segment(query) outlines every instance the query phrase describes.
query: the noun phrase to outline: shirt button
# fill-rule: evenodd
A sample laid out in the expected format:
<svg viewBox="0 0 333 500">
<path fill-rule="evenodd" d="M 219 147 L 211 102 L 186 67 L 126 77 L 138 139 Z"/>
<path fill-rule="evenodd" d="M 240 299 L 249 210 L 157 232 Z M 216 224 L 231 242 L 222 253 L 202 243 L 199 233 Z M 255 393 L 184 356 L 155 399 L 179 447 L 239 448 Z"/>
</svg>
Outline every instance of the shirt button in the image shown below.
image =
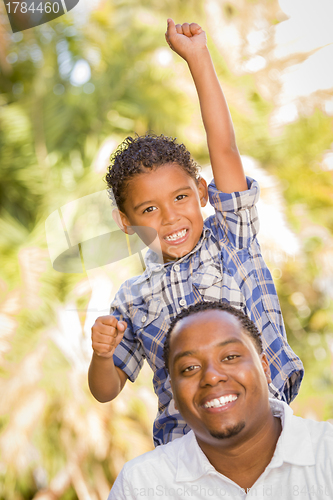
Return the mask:
<svg viewBox="0 0 333 500">
<path fill-rule="evenodd" d="M 179 302 L 180 306 L 185 306 L 187 303 L 185 299 L 181 299 Z"/>
<path fill-rule="evenodd" d="M 146 320 L 148 318 L 144 315 L 143 317 L 142 315 L 141 321 L 143 324 Z"/>
<path fill-rule="evenodd" d="M 180 270 L 180 266 L 177 264 L 175 265 L 174 266 L 174 271 L 178 272 Z"/>
</svg>

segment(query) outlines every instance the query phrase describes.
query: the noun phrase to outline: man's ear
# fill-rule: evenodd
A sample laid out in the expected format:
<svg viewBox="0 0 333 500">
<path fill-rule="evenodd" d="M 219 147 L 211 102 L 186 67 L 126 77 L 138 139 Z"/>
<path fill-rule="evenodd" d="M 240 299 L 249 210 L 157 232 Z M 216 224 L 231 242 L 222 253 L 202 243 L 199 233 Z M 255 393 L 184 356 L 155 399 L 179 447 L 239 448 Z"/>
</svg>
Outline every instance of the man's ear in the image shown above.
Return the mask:
<svg viewBox="0 0 333 500">
<path fill-rule="evenodd" d="M 130 223 L 127 217 L 124 213 L 117 209 L 113 209 L 112 212 L 112 216 L 114 220 L 120 229 L 125 233 L 129 235 L 131 235 L 135 233 L 135 232 L 131 227 Z"/>
<path fill-rule="evenodd" d="M 173 385 L 172 380 L 169 374 L 170 384 L 170 386 L 171 390 L 173 403 L 176 410 L 178 411 L 178 406 L 177 408 L 176 402 L 174 396 Z"/>
<path fill-rule="evenodd" d="M 198 178 L 197 183 L 200 199 L 200 201 L 201 207 L 205 207 L 208 201 L 208 189 L 206 181 L 201 177 Z"/>
<path fill-rule="evenodd" d="M 263 352 L 260 356 L 263 369 L 266 377 L 267 383 L 269 383 L 272 381 L 271 376 L 271 374 L 269 364 L 266 356 Z"/>
</svg>

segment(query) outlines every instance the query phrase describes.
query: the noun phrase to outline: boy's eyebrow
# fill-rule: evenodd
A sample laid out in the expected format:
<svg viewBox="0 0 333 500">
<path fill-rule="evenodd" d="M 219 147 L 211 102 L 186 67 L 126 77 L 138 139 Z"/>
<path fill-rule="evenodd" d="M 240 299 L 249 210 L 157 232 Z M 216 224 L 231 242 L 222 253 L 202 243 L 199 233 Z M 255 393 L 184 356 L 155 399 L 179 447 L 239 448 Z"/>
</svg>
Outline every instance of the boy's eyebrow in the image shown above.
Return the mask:
<svg viewBox="0 0 333 500">
<path fill-rule="evenodd" d="M 192 190 L 191 186 L 187 186 L 189 185 L 185 186 L 179 188 L 172 193 L 172 194 L 176 194 L 176 193 L 181 191 Z"/>
<path fill-rule="evenodd" d="M 201 351 L 197 350 L 186 350 L 188 351 L 184 351 L 177 354 L 176 355 L 173 360 L 173 364 L 174 364 L 181 359 L 185 357 L 196 355 L 196 354 Z M 231 338 L 217 344 L 213 347 L 223 347 L 229 344 L 239 344 L 243 345 L 242 341 L 236 338 Z"/>
<path fill-rule="evenodd" d="M 141 206 L 148 204 L 150 204 L 154 203 L 153 200 L 147 200 L 139 204 L 134 207 L 134 211 L 138 210 Z"/>
<path fill-rule="evenodd" d="M 154 200 L 145 200 L 145 201 L 139 204 L 134 207 L 134 211 L 138 210 L 141 207 L 147 204 L 153 204 L 154 202 Z M 193 189 L 189 186 L 185 186 L 180 188 L 179 188 L 173 192 L 172 191 L 172 195 L 174 195 L 178 193 L 178 192 L 191 190 Z"/>
</svg>

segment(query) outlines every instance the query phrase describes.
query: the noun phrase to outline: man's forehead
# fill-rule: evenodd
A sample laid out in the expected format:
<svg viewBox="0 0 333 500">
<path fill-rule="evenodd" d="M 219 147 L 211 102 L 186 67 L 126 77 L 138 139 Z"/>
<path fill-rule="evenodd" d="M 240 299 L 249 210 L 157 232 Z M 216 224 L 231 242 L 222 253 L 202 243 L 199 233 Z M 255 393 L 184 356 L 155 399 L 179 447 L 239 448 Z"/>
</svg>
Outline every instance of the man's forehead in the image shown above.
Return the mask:
<svg viewBox="0 0 333 500">
<path fill-rule="evenodd" d="M 213 310 L 200 311 L 181 319 L 174 328 L 171 334 L 170 343 L 174 349 L 180 340 L 190 332 L 198 331 L 202 332 L 203 336 L 207 336 L 207 334 L 214 334 L 222 341 L 224 337 L 234 334 L 238 337 L 241 337 L 243 332 L 243 328 L 238 318 L 227 311 L 212 309 Z M 193 337 L 193 342 L 191 342 L 191 336 L 190 334 L 187 340 L 195 346 L 197 340 Z"/>
<path fill-rule="evenodd" d="M 241 324 L 238 318 L 232 314 L 228 311 L 220 309 L 208 309 L 206 310 L 202 310 L 191 314 L 179 320 L 173 331 L 178 330 L 178 331 L 188 327 L 189 325 L 208 322 L 213 323 L 213 322 L 219 324 L 220 322 L 224 322 L 232 324 L 236 327 L 242 328 Z"/>
</svg>

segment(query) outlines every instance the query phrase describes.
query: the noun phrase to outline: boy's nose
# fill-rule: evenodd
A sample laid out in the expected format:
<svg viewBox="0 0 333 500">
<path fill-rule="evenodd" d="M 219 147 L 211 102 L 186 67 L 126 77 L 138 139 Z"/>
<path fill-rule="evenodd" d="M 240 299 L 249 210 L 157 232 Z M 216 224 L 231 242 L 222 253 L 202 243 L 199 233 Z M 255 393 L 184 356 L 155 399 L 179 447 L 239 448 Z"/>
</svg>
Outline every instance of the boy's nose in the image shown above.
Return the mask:
<svg viewBox="0 0 333 500">
<path fill-rule="evenodd" d="M 220 382 L 224 382 L 228 380 L 228 375 L 220 364 L 217 366 L 213 364 L 209 364 L 203 371 L 201 381 L 201 385 L 204 386 L 211 385 L 209 386 L 214 386 L 218 384 Z"/>
<path fill-rule="evenodd" d="M 162 216 L 162 223 L 165 225 L 169 224 L 173 224 L 179 220 L 181 218 L 180 217 L 176 210 L 175 210 L 171 207 L 166 207 L 163 209 Z"/>
</svg>

